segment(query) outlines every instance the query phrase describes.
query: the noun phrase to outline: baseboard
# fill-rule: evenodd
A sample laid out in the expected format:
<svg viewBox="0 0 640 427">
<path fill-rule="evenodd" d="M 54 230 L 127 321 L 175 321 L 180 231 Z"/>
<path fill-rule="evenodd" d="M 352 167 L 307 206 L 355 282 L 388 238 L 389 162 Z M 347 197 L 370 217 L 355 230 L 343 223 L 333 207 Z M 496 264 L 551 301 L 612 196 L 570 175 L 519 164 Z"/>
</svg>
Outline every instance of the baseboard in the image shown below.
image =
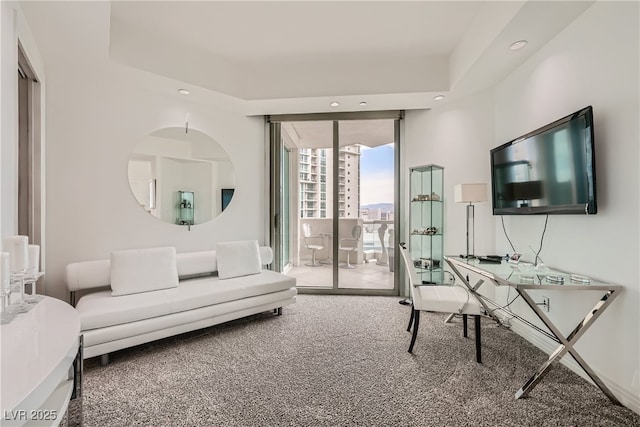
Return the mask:
<svg viewBox="0 0 640 427">
<path fill-rule="evenodd" d="M 536 331 L 517 321 L 507 320 L 510 324 L 510 329 L 547 354 L 549 354 L 557 348 L 558 344 Z M 622 404 L 636 413 L 640 414 L 640 396 L 636 395 L 630 390 L 624 388 L 602 373 L 594 370 L 597 375 L 606 385 Z M 572 371 L 589 382 L 595 387 L 597 387 L 576 361 L 570 356 L 561 358 L 560 362 Z M 501 320 L 505 320 L 505 317 L 496 313 Z"/>
</svg>

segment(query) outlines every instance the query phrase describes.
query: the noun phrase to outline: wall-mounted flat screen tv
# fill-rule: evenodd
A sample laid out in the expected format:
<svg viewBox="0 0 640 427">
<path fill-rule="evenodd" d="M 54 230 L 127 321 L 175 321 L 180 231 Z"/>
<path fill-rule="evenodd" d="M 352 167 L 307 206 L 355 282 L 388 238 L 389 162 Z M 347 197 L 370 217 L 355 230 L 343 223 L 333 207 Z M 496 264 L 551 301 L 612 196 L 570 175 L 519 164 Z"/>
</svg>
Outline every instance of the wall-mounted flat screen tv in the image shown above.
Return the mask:
<svg viewBox="0 0 640 427">
<path fill-rule="evenodd" d="M 492 199 L 494 215 L 551 214 L 597 214 L 593 116 L 592 107 L 589 106 L 491 150 Z"/>
</svg>

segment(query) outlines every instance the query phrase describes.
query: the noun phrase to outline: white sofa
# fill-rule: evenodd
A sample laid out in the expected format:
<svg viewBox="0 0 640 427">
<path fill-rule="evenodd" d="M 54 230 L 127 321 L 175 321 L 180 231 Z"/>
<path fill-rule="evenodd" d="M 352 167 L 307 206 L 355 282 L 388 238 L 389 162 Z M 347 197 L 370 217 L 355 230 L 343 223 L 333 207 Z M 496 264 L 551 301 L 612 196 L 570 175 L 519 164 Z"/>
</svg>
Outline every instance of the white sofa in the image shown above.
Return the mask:
<svg viewBox="0 0 640 427">
<path fill-rule="evenodd" d="M 112 252 L 109 260 L 86 261 L 69 264 L 66 268 L 66 282 L 72 301 L 80 315 L 84 347 L 83 355 L 84 359 L 102 355 L 102 363 L 108 363 L 108 353 L 155 340 L 271 310 L 278 314 L 282 313 L 282 307 L 294 303 L 297 294 L 296 279 L 261 267 L 272 262 L 273 254 L 269 247 L 258 247 L 257 241 L 219 244 L 215 250 L 176 254 L 172 247 L 120 251 Z M 89 292 L 80 297 L 76 304 L 75 297 L 77 291 Z"/>
</svg>

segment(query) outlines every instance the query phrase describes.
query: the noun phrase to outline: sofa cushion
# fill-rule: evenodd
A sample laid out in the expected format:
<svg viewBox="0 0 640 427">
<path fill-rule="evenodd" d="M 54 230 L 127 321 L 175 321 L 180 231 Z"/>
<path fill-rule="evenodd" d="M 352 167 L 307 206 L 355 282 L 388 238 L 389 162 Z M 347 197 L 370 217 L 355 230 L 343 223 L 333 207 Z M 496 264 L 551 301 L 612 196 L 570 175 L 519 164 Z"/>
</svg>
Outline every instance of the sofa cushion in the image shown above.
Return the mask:
<svg viewBox="0 0 640 427">
<path fill-rule="evenodd" d="M 90 293 L 81 297 L 76 306 L 81 320 L 81 330 L 87 330 L 108 327 L 113 325 L 124 324 L 150 318 L 163 316 L 171 312 L 171 302 L 162 291 L 157 291 L 132 294 L 113 298 L 109 290 Z"/>
<path fill-rule="evenodd" d="M 177 268 L 180 279 L 191 276 L 206 274 L 210 274 L 217 271 L 217 258 L 216 251 L 210 250 L 206 251 L 180 253 L 176 254 Z"/>
<path fill-rule="evenodd" d="M 172 311 L 177 312 L 191 310 L 209 305 L 213 305 L 286 290 L 296 286 L 295 278 L 268 270 L 265 270 L 257 274 L 223 280 L 215 277 L 205 277 L 181 281 L 178 288 L 161 291 L 171 301 Z"/>
<path fill-rule="evenodd" d="M 220 279 L 226 279 L 261 273 L 261 269 L 260 254 L 257 240 L 250 241 L 244 241 L 222 242 L 217 244 L 217 253 L 218 275 Z"/>
<path fill-rule="evenodd" d="M 176 252 L 174 247 L 158 247 L 154 248 L 116 251 L 112 252 L 110 258 L 110 268 L 112 296 L 120 296 L 174 287 L 178 286 L 178 277 L 176 259 Z"/>
<path fill-rule="evenodd" d="M 197 278 L 181 281 L 176 288 L 112 297 L 110 291 L 101 291 L 88 294 L 80 298 L 76 307 L 81 319 L 81 326 L 83 331 L 139 321 L 228 302 L 278 292 L 296 287 L 295 278 L 271 271 L 265 270 L 258 274 L 224 280 L 212 276 Z"/>
</svg>

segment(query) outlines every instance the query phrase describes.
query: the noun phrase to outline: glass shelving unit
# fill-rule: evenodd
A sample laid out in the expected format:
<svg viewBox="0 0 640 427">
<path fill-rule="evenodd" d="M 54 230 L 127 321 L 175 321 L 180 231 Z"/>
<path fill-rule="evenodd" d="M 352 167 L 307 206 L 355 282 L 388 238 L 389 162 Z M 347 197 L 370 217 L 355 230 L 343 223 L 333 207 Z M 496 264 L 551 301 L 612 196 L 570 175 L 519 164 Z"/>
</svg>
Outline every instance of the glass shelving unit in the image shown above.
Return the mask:
<svg viewBox="0 0 640 427">
<path fill-rule="evenodd" d="M 421 277 L 423 284 L 443 284 L 444 274 L 443 244 L 444 240 L 444 212 L 443 191 L 444 187 L 443 180 L 444 168 L 437 165 L 427 165 L 410 168 L 410 216 L 409 221 L 410 243 L 409 247 L 415 266 Z"/>
<path fill-rule="evenodd" d="M 178 197 L 177 216 L 176 223 L 180 225 L 194 225 L 194 192 L 190 191 L 178 191 Z"/>
</svg>

